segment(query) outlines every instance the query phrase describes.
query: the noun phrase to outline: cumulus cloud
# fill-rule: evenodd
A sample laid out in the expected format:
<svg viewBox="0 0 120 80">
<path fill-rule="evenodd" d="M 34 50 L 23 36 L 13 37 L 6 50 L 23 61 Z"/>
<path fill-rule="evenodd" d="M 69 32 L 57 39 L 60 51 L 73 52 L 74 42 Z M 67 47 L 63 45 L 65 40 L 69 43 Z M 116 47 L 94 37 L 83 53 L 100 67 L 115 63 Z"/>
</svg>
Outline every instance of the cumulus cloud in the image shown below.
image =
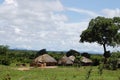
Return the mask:
<svg viewBox="0 0 120 80">
<path fill-rule="evenodd" d="M 1 44 L 8 45 L 12 47 L 13 48 L 20 48 L 31 49 L 35 49 L 39 50 L 40 49 L 45 48 L 49 50 L 65 50 L 74 49 L 84 51 L 97 50 L 98 47 L 99 49 L 99 45 L 95 46 L 96 44 L 91 45 L 89 44 L 85 44 L 79 43 L 80 36 L 81 32 L 87 28 L 89 20 L 76 23 L 68 23 L 69 19 L 67 15 L 62 13 L 62 12 L 67 11 L 72 11 L 80 13 L 84 13 L 90 16 L 94 17 L 98 15 L 98 14 L 88 10 L 77 9 L 71 8 L 66 9 L 61 3 L 60 0 L 35 0 L 37 1 L 31 0 L 6 0 L 2 3 L 4 4 L 0 4 L 0 19 L 1 17 L 0 24 L 0 39 Z M 89 45 L 89 48 L 85 48 L 88 47 Z"/>
<path fill-rule="evenodd" d="M 4 5 L 12 5 L 17 6 L 17 2 L 14 0 L 5 0 L 4 3 Z"/>
<path fill-rule="evenodd" d="M 0 17 L 2 18 L 0 22 L 0 34 L 2 39 L 1 43 L 3 44 L 7 44 L 15 48 L 15 47 L 20 48 L 30 48 L 35 49 L 46 48 L 52 50 L 57 50 L 57 46 L 59 50 L 62 50 L 66 44 L 66 48 L 63 50 L 70 48 L 71 39 L 73 39 L 77 37 L 76 34 L 78 35 L 79 34 L 77 30 L 80 29 L 77 25 L 73 24 L 75 27 L 70 26 L 70 24 L 65 24 L 65 23 L 68 19 L 66 15 L 57 12 L 59 12 L 64 11 L 64 7 L 62 5 L 59 0 L 40 0 L 32 1 L 26 0 L 22 1 L 18 0 L 5 0 L 5 1 L 0 7 Z M 68 41 L 68 43 L 64 43 L 67 41 Z M 70 36 L 74 36 L 73 38 Z M 80 27 L 80 24 L 79 25 Z"/>
<path fill-rule="evenodd" d="M 44 44 L 46 42 L 49 40 L 49 37 L 46 36 L 48 36 L 54 34 L 56 31 L 57 27 L 59 27 L 59 25 L 57 25 L 59 22 L 62 23 L 65 21 L 67 21 L 67 17 L 63 14 L 55 13 L 56 12 L 62 11 L 64 10 L 62 4 L 58 1 L 60 0 L 38 0 L 34 1 L 30 0 L 26 0 L 22 1 L 18 0 L 5 0 L 0 6 L 0 15 L 1 19 L 0 24 L 0 34 L 2 39 L 1 43 L 3 44 L 7 44 L 11 46 L 11 45 L 15 47 L 23 47 L 23 44 L 27 46 L 37 46 L 35 45 L 39 43 L 41 44 L 43 41 L 43 44 L 39 46 L 48 45 L 46 44 Z M 48 38 L 47 39 L 46 39 L 44 37 Z M 36 42 L 35 43 L 35 44 L 32 43 Z M 51 42 L 51 39 L 50 40 Z"/>
</svg>

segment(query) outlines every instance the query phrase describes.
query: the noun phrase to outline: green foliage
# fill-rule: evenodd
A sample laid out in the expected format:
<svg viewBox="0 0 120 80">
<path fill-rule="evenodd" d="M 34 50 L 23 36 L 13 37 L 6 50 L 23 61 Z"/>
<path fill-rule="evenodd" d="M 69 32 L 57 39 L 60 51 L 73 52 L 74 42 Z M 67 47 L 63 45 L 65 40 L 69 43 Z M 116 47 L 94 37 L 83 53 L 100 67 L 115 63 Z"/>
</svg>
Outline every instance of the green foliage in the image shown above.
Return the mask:
<svg viewBox="0 0 120 80">
<path fill-rule="evenodd" d="M 0 48 L 0 64 L 5 65 L 10 65 L 12 63 L 30 63 L 35 57 L 36 51 L 34 51 L 28 50 L 30 51 L 26 50 L 11 50 L 7 47 L 9 46 L 5 46 L 1 45 Z"/>
<path fill-rule="evenodd" d="M 92 68 L 90 68 L 87 72 L 86 77 L 85 75 L 85 80 L 89 80 L 90 77 L 92 72 Z"/>
<path fill-rule="evenodd" d="M 110 67 L 106 69 L 114 70 L 117 70 L 117 63 L 118 59 L 116 58 L 109 58 L 108 62 L 109 66 Z"/>
<path fill-rule="evenodd" d="M 120 29 L 119 25 L 117 25 L 116 24 L 117 21 L 117 24 L 120 24 L 120 22 L 116 20 L 116 22 L 115 23 L 114 18 L 106 18 L 102 17 L 98 17 L 94 19 L 92 19 L 89 23 L 89 24 L 88 28 L 84 31 L 82 33 L 80 37 L 81 37 L 80 41 L 82 42 L 86 41 L 87 42 L 96 42 L 102 45 L 105 44 L 112 46 L 114 46 L 111 44 L 116 43 L 114 44 L 120 43 L 120 42 L 116 42 L 115 38 L 116 40 L 116 35 L 118 35 L 118 32 Z M 116 18 L 120 19 L 119 17 Z M 119 37 L 118 40 L 120 39 Z"/>
<path fill-rule="evenodd" d="M 5 45 L 7 46 L 1 45 L 0 46 L 0 55 L 6 55 L 9 48 L 9 46 Z"/>
<path fill-rule="evenodd" d="M 108 59 L 107 66 L 108 64 L 107 69 L 113 70 L 117 70 L 118 66 L 118 60 L 120 57 L 120 52 L 114 52 L 110 55 L 112 56 Z"/>
<path fill-rule="evenodd" d="M 120 52 L 114 52 L 111 54 L 111 58 L 120 58 Z"/>
<path fill-rule="evenodd" d="M 2 65 L 4 65 L 9 66 L 11 63 L 10 59 L 1 59 L 0 61 Z"/>
<path fill-rule="evenodd" d="M 10 65 L 10 63 L 11 63 L 9 58 L 8 57 L 9 47 L 8 46 L 0 45 L 0 64 L 6 65 Z"/>
<path fill-rule="evenodd" d="M 9 74 L 5 75 L 5 77 L 1 80 L 11 80 L 11 78 Z"/>
<path fill-rule="evenodd" d="M 36 57 L 41 56 L 39 55 L 47 54 L 47 53 L 46 49 L 41 49 L 41 50 L 37 52 Z"/>
<path fill-rule="evenodd" d="M 95 42 L 101 45 L 103 45 L 104 51 L 104 55 L 105 59 L 104 63 L 106 63 L 108 57 L 110 57 L 110 55 L 106 49 L 106 46 L 111 46 L 115 47 L 116 45 L 120 44 L 120 31 L 119 33 L 120 29 L 120 17 L 108 18 L 102 17 L 98 16 L 100 17 L 96 17 L 95 19 L 91 19 L 91 21 L 90 21 L 87 29 L 83 31 L 81 35 L 79 36 L 81 37 L 80 42 L 91 42 L 89 43 Z"/>
<path fill-rule="evenodd" d="M 66 54 L 67 58 L 68 57 L 72 55 L 75 56 L 75 57 L 80 55 L 80 53 L 78 51 L 74 50 L 70 49 L 72 50 L 69 50 Z"/>
<path fill-rule="evenodd" d="M 79 67 L 81 66 L 81 60 L 80 62 L 81 56 L 76 56 L 75 60 L 74 61 L 74 66 Z"/>
<path fill-rule="evenodd" d="M 30 63 L 35 57 L 36 51 L 32 51 L 28 50 L 30 51 L 26 50 L 13 50 L 11 51 L 10 52 L 9 57 L 12 56 L 12 62 L 14 63 L 18 62 L 19 63 Z"/>
<path fill-rule="evenodd" d="M 102 63 L 101 62 L 98 68 L 98 74 L 101 76 L 103 74 L 104 64 Z"/>
<path fill-rule="evenodd" d="M 48 50 L 48 54 L 56 59 L 57 61 L 62 58 L 65 54 L 66 53 L 60 52 L 56 52 L 58 51 L 54 52 L 56 51 L 50 52 Z"/>
<path fill-rule="evenodd" d="M 119 75 L 118 80 L 120 80 L 120 76 Z"/>
<path fill-rule="evenodd" d="M 107 59 L 106 65 L 105 63 L 104 66 L 106 69 L 113 70 L 118 70 L 116 69 L 120 66 L 118 66 L 118 61 L 120 57 L 120 52 L 114 52 L 110 54 L 112 55 Z"/>
<path fill-rule="evenodd" d="M 99 55 L 95 54 L 92 54 L 94 55 L 90 55 L 92 56 L 90 57 L 93 62 L 93 66 L 96 66 L 100 64 L 101 61 L 102 63 L 103 57 L 104 56 L 97 54 Z"/>
<path fill-rule="evenodd" d="M 85 52 L 80 55 L 83 56 L 87 58 L 90 58 L 90 54 L 86 52 Z"/>
</svg>

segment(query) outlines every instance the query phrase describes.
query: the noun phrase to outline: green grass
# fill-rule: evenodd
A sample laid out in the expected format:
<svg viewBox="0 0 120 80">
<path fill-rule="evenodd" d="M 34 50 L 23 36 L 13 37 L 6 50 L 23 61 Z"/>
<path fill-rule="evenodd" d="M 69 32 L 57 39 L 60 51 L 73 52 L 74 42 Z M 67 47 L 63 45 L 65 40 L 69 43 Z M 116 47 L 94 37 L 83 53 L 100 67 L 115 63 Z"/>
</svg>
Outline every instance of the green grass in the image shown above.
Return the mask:
<svg viewBox="0 0 120 80">
<path fill-rule="evenodd" d="M 0 80 L 2 80 L 7 76 L 5 75 L 9 74 L 11 78 L 11 80 L 85 80 L 85 75 L 86 77 L 87 71 L 91 68 L 89 67 L 84 67 L 86 68 L 82 67 L 80 68 L 68 67 L 61 67 L 48 69 L 38 68 L 34 68 L 28 71 L 19 71 L 15 69 L 13 69 L 17 67 L 12 67 L 8 66 L 10 67 L 0 65 Z M 113 71 L 109 70 L 103 70 L 103 73 L 101 77 L 98 73 L 98 71 L 97 67 L 92 67 L 92 72 L 89 80 L 120 80 L 119 78 L 120 76 L 120 70 Z"/>
</svg>

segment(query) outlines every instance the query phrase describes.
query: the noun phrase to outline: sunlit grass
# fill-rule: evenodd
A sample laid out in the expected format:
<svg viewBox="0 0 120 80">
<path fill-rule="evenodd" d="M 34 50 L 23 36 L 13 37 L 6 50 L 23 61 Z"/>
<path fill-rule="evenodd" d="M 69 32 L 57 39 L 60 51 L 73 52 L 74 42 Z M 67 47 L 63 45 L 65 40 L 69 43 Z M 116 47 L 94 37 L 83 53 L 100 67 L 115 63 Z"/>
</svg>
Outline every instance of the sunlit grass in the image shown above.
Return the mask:
<svg viewBox="0 0 120 80">
<path fill-rule="evenodd" d="M 85 80 L 85 79 L 87 72 L 91 67 L 82 67 L 78 68 L 72 67 L 66 67 L 50 68 L 45 69 L 43 68 L 34 68 L 27 71 L 22 71 L 16 70 L 16 67 L 11 67 L 1 66 L 0 64 L 0 80 L 4 80 L 2 79 L 7 75 L 5 74 L 9 74 L 11 78 L 11 80 Z M 103 73 L 101 77 L 98 73 L 98 71 L 97 67 L 92 67 L 92 72 L 90 77 L 89 80 L 119 80 L 120 74 L 120 70 L 113 71 L 107 70 L 103 70 Z"/>
</svg>

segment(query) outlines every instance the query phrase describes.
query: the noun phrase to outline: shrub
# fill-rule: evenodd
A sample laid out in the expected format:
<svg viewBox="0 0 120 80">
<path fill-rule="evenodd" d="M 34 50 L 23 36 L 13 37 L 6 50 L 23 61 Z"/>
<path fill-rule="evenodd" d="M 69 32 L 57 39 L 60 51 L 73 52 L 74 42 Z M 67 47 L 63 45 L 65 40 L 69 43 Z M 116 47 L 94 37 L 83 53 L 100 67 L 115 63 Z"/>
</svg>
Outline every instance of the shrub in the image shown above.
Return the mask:
<svg viewBox="0 0 120 80">
<path fill-rule="evenodd" d="M 5 60 L 1 60 L 1 64 L 4 65 L 10 66 L 9 65 L 11 64 L 10 60 L 3 59 Z"/>
<path fill-rule="evenodd" d="M 109 66 L 109 68 L 107 69 L 113 70 L 117 70 L 117 60 L 118 62 L 117 58 L 110 58 L 108 62 Z"/>
</svg>

